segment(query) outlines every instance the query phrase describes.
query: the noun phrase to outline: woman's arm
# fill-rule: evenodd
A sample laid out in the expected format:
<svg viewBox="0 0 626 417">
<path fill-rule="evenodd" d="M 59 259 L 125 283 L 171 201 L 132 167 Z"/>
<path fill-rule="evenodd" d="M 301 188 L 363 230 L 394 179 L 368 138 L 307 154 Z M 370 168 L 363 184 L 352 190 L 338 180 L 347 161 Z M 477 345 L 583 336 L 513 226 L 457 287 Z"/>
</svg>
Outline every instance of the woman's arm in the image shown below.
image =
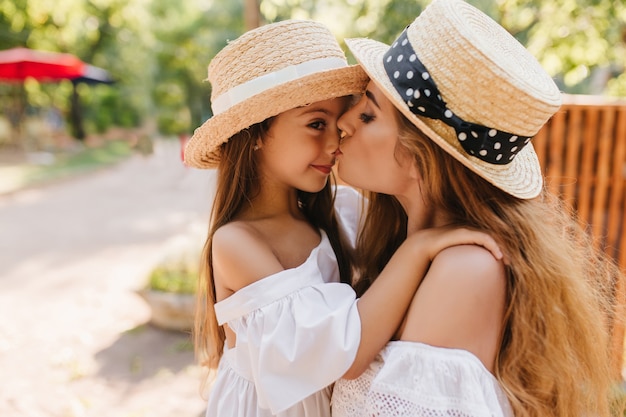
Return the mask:
<svg viewBox="0 0 626 417">
<path fill-rule="evenodd" d="M 409 236 L 392 257 L 377 279 L 359 300 L 357 305 L 361 321 L 361 340 L 354 362 L 343 377 L 350 379 L 358 377 L 369 365 L 376 355 L 392 337 L 400 325 L 422 279 L 429 270 L 432 261 L 438 253 L 448 247 L 460 245 L 476 245 L 481 246 L 491 252 L 493 261 L 502 260 L 502 254 L 494 239 L 484 233 L 461 228 L 440 228 L 422 230 Z"/>
</svg>

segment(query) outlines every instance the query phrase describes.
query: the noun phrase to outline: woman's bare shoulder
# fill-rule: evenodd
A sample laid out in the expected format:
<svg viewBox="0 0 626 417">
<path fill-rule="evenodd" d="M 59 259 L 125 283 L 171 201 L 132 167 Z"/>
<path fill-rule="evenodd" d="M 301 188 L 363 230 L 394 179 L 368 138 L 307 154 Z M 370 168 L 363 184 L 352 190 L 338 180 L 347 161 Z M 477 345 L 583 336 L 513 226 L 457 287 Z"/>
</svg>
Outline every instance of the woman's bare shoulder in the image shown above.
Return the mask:
<svg viewBox="0 0 626 417">
<path fill-rule="evenodd" d="M 473 245 L 459 245 L 447 248 L 441 251 L 433 260 L 429 273 L 433 281 L 441 282 L 444 285 L 451 285 L 455 287 L 468 287 L 477 292 L 489 291 L 497 291 L 505 284 L 504 275 L 504 266 L 502 261 L 496 259 L 488 250 L 481 246 Z"/>
<path fill-rule="evenodd" d="M 482 247 L 474 245 L 461 245 L 448 248 L 440 252 L 435 258 L 415 296 L 407 314 L 406 321 L 401 335 L 401 339 L 416 341 L 436 346 L 463 349 L 474 353 L 489 369 L 494 360 L 502 329 L 506 294 L 506 275 L 503 263 L 495 259 L 491 253 Z"/>
</svg>

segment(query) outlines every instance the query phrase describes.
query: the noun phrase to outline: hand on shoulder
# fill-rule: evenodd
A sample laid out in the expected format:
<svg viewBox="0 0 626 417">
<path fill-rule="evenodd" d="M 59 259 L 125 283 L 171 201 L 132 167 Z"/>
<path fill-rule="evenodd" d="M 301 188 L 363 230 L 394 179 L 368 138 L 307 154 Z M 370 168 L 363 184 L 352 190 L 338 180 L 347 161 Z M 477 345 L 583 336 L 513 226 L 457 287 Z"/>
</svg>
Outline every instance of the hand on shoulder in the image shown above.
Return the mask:
<svg viewBox="0 0 626 417">
<path fill-rule="evenodd" d="M 244 222 L 231 222 L 221 227 L 214 233 L 212 243 L 212 259 L 215 283 L 218 294 L 218 299 L 222 299 L 238 290 L 263 278 L 274 274 L 284 269 L 263 236 L 252 227 Z M 224 297 L 219 297 L 221 292 Z"/>
<path fill-rule="evenodd" d="M 471 352 L 479 358 L 488 369 L 492 369 L 501 335 L 506 296 L 506 275 L 503 262 L 495 259 L 490 251 L 480 246 L 472 245 L 461 245 L 446 248 L 436 255 L 421 285 L 415 295 L 401 329 L 400 339 L 424 343 L 434 346 L 463 349 Z"/>
<path fill-rule="evenodd" d="M 441 251 L 452 246 L 463 245 L 474 245 L 481 246 L 491 252 L 492 256 L 498 259 L 503 259 L 503 255 L 495 239 L 488 234 L 484 232 L 463 227 L 450 226 L 422 229 L 409 235 L 405 243 L 410 244 L 417 244 L 420 252 L 424 251 L 429 260 L 433 260 Z"/>
</svg>

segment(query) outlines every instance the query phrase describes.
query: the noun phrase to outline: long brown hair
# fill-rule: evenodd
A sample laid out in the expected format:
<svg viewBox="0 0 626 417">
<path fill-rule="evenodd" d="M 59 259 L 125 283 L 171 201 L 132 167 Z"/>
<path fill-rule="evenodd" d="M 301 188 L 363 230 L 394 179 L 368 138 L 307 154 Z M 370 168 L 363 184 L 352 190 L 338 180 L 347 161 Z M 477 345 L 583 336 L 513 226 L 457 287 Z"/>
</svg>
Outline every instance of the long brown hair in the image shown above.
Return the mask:
<svg viewBox="0 0 626 417">
<path fill-rule="evenodd" d="M 222 354 L 225 338 L 223 327 L 218 325 L 213 306 L 217 302 L 212 267 L 212 238 L 217 229 L 233 220 L 245 206 L 249 205 L 259 190 L 258 166 L 254 154 L 254 146 L 258 138 L 265 138 L 272 121 L 272 117 L 234 135 L 221 148 L 220 162 L 217 172 L 216 190 L 211 215 L 211 222 L 201 258 L 200 279 L 197 296 L 197 306 L 194 330 L 194 343 L 196 356 L 200 363 L 210 368 L 216 367 Z M 338 226 L 338 222 L 333 209 L 334 197 L 332 181 L 328 181 L 324 188 L 319 192 L 313 193 L 298 191 L 298 200 L 304 214 L 312 226 L 325 231 L 337 258 L 341 281 L 347 283 L 351 283 L 351 268 L 350 253 Z"/>
<path fill-rule="evenodd" d="M 609 331 L 612 307 L 612 280 L 621 273 L 614 263 L 597 250 L 590 237 L 557 197 L 544 193 L 536 199 L 522 200 L 511 196 L 492 185 L 465 167 L 420 132 L 414 125 L 398 112 L 400 130 L 399 143 L 413 155 L 422 180 L 421 187 L 428 205 L 448 214 L 454 223 L 485 231 L 495 238 L 510 261 L 507 271 L 507 295 L 503 337 L 496 360 L 495 375 L 506 393 L 517 417 L 576 416 L 609 416 L 612 380 L 609 350 Z M 397 247 L 406 237 L 406 216 L 394 197 L 370 194 L 367 217 L 356 247 L 356 267 L 361 277 L 356 286 L 361 293 L 378 275 Z"/>
</svg>

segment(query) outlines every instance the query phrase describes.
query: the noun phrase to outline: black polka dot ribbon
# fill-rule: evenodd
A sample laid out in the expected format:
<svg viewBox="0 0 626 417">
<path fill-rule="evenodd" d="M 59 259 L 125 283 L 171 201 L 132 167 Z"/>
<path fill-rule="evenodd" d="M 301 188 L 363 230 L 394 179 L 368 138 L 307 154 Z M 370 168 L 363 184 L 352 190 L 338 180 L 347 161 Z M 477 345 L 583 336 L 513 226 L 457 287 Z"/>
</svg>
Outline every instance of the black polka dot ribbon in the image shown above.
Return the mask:
<svg viewBox="0 0 626 417">
<path fill-rule="evenodd" d="M 390 80 L 413 114 L 439 120 L 454 128 L 458 140 L 466 152 L 488 163 L 503 165 L 511 162 L 519 151 L 530 141 L 529 137 L 524 137 L 465 121 L 453 113 L 447 106 L 430 74 L 415 53 L 407 37 L 406 28 L 384 56 L 384 66 Z"/>
</svg>

